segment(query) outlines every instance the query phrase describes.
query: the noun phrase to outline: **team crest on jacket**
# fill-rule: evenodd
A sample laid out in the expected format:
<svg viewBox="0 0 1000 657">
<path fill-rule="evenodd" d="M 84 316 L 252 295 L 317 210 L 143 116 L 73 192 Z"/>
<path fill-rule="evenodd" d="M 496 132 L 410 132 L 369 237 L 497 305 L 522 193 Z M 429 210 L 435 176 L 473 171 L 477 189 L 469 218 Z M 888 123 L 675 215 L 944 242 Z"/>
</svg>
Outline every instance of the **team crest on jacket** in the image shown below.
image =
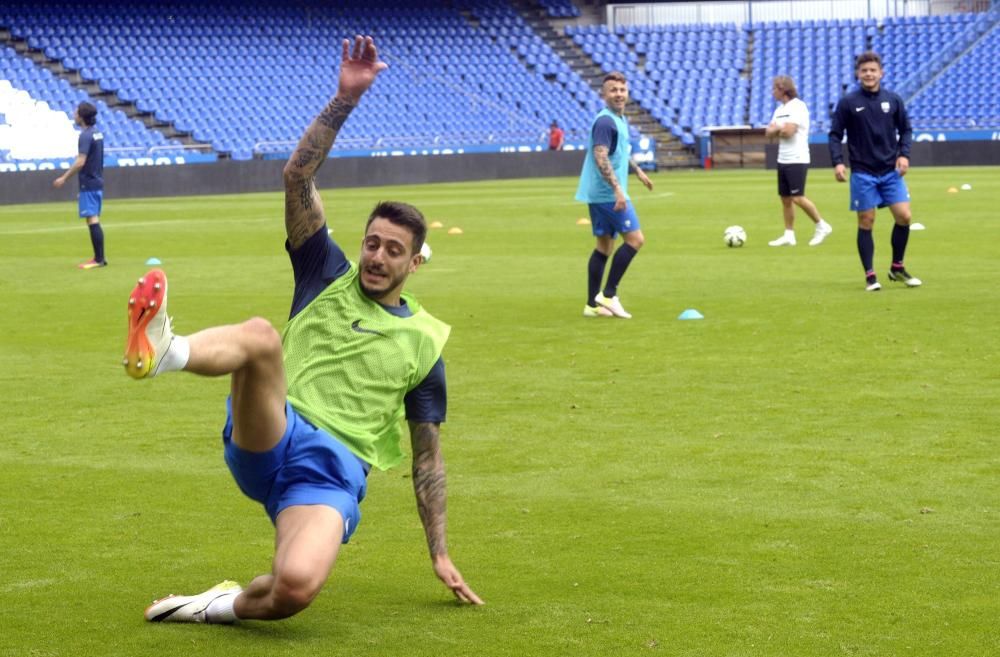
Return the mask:
<svg viewBox="0 0 1000 657">
<path fill-rule="evenodd" d="M 881 108 L 884 114 L 885 113 L 889 113 L 890 111 L 890 103 L 887 101 L 881 103 Z"/>
</svg>

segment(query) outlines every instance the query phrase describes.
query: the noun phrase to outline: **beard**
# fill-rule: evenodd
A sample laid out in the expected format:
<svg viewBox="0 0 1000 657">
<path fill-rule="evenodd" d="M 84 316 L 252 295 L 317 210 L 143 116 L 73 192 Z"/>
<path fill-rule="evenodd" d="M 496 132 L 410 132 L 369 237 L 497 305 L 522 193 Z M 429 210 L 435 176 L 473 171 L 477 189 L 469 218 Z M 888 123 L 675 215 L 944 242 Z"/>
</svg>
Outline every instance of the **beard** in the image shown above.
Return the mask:
<svg viewBox="0 0 1000 657">
<path fill-rule="evenodd" d="M 394 277 L 388 276 L 385 280 L 385 285 L 378 288 L 373 288 L 365 285 L 362 278 L 359 276 L 358 281 L 360 289 L 366 296 L 375 301 L 380 302 L 392 290 L 396 289 L 399 284 L 405 279 L 405 276 L 399 277 Z"/>
</svg>

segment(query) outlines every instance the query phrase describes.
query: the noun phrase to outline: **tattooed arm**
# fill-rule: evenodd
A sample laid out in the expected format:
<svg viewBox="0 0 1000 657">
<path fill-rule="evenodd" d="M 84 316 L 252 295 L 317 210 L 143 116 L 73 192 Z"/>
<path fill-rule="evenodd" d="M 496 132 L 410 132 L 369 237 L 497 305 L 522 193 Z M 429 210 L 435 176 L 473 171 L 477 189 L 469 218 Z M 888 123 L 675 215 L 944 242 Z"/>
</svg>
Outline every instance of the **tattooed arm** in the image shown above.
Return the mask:
<svg viewBox="0 0 1000 657">
<path fill-rule="evenodd" d="M 484 603 L 464 581 L 461 574 L 451 561 L 447 551 L 446 528 L 446 480 L 444 464 L 440 449 L 439 436 L 439 424 L 428 422 L 409 422 L 413 454 L 412 477 L 419 515 L 424 528 L 430 555 L 436 575 L 448 587 L 460 601 L 478 605 Z"/>
<path fill-rule="evenodd" d="M 647 189 L 652 190 L 653 188 L 653 184 L 651 180 L 644 171 L 634 159 L 630 158 L 629 163 L 630 171 L 634 171 L 637 177 L 640 181 Z"/>
<path fill-rule="evenodd" d="M 611 161 L 608 157 L 608 146 L 594 146 L 594 161 L 601 176 L 611 187 L 615 194 L 615 211 L 619 212 L 625 209 L 625 195 L 615 173 L 614 167 L 611 166 Z"/>
<path fill-rule="evenodd" d="M 619 212 L 625 209 L 626 202 L 626 198 L 609 159 L 609 150 L 608 146 L 602 145 L 595 145 L 593 149 L 594 160 L 600 174 L 611 187 L 615 196 L 615 201 L 614 210 Z"/>
<path fill-rule="evenodd" d="M 337 93 L 306 130 L 284 168 L 286 234 L 292 249 L 297 248 L 324 225 L 325 219 L 322 203 L 315 184 L 315 175 L 326 158 L 343 124 L 362 96 L 373 83 L 377 74 L 387 67 L 385 63 L 378 61 L 377 51 L 372 38 L 356 36 L 352 54 L 349 40 L 343 40 L 342 60 Z"/>
</svg>

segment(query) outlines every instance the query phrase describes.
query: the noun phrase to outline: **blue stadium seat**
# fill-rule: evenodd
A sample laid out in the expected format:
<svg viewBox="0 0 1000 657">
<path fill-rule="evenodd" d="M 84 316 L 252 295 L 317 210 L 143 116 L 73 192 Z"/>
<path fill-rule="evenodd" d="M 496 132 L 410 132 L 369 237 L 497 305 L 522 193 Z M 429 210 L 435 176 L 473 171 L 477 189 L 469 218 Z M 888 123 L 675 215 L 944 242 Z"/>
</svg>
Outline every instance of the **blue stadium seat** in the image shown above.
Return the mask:
<svg viewBox="0 0 1000 657">
<path fill-rule="evenodd" d="M 344 127 L 352 147 L 372 147 L 375 143 L 431 144 L 460 138 L 465 143 L 488 143 L 504 139 L 535 139 L 555 117 L 574 135 L 585 134 L 594 109 L 602 105 L 596 94 L 530 27 L 508 1 L 474 0 L 462 4 L 465 15 L 450 4 L 423 0 L 351 0 L 308 7 L 257 0 L 222 0 L 204 5 L 130 2 L 94 4 L 86 14 L 67 14 L 63 3 L 52 0 L 8 0 L 0 10 L 12 34 L 99 84 L 101 88 L 187 133 L 193 131 L 218 148 L 242 158 L 258 143 L 292 141 L 329 97 L 340 35 L 382 24 L 377 37 L 390 67 L 365 101 L 370 110 Z M 814 129 L 825 129 L 826 111 L 852 81 L 852 58 L 870 43 L 885 56 L 887 87 L 902 81 L 897 72 L 918 70 L 927 51 L 959 56 L 968 45 L 962 38 L 984 34 L 974 15 L 886 20 L 881 27 L 874 20 L 788 21 L 743 25 L 567 26 L 564 33 L 606 71 L 619 68 L 630 78 L 634 99 L 667 128 L 691 135 L 710 122 L 766 123 L 774 106 L 770 93 L 770 78 L 780 73 L 793 74 L 813 112 Z M 997 99 L 995 64 L 998 53 L 994 33 L 956 61 L 951 71 L 915 96 L 911 108 L 915 122 L 987 121 L 999 113 L 994 102 L 937 104 L 936 97 L 966 97 L 968 88 L 987 99 Z M 83 94 L 16 54 L 17 79 L 44 99 L 71 109 Z M 538 4 L 553 18 L 580 14 L 571 0 L 540 0 Z M 162 135 L 140 126 L 120 131 L 138 141 L 160 142 Z M 438 54 L 449 44 L 467 55 L 441 66 Z"/>
</svg>

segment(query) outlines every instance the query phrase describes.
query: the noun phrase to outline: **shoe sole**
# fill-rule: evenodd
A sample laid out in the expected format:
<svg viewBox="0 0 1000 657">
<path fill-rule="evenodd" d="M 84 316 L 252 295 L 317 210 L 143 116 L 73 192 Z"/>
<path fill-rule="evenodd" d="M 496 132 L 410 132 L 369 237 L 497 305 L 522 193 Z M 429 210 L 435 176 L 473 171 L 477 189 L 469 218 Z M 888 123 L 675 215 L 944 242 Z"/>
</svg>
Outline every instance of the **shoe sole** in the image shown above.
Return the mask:
<svg viewBox="0 0 1000 657">
<path fill-rule="evenodd" d="M 616 312 L 615 308 L 610 305 L 609 303 L 605 303 L 595 297 L 595 302 L 601 307 L 610 312 L 613 317 L 625 319 L 631 319 L 632 315 L 623 310 L 623 313 Z"/>
<path fill-rule="evenodd" d="M 128 316 L 129 327 L 123 364 L 129 376 L 138 379 L 145 378 L 152 370 L 156 355 L 155 350 L 146 332 L 149 325 L 162 307 L 167 293 L 167 281 L 165 273 L 161 270 L 155 268 L 139 279 L 129 298 Z"/>
<path fill-rule="evenodd" d="M 611 307 L 602 304 L 602 307 L 609 311 L 612 317 L 620 318 L 625 319 L 631 319 L 632 315 L 627 312 L 623 314 L 617 312 Z"/>
</svg>

